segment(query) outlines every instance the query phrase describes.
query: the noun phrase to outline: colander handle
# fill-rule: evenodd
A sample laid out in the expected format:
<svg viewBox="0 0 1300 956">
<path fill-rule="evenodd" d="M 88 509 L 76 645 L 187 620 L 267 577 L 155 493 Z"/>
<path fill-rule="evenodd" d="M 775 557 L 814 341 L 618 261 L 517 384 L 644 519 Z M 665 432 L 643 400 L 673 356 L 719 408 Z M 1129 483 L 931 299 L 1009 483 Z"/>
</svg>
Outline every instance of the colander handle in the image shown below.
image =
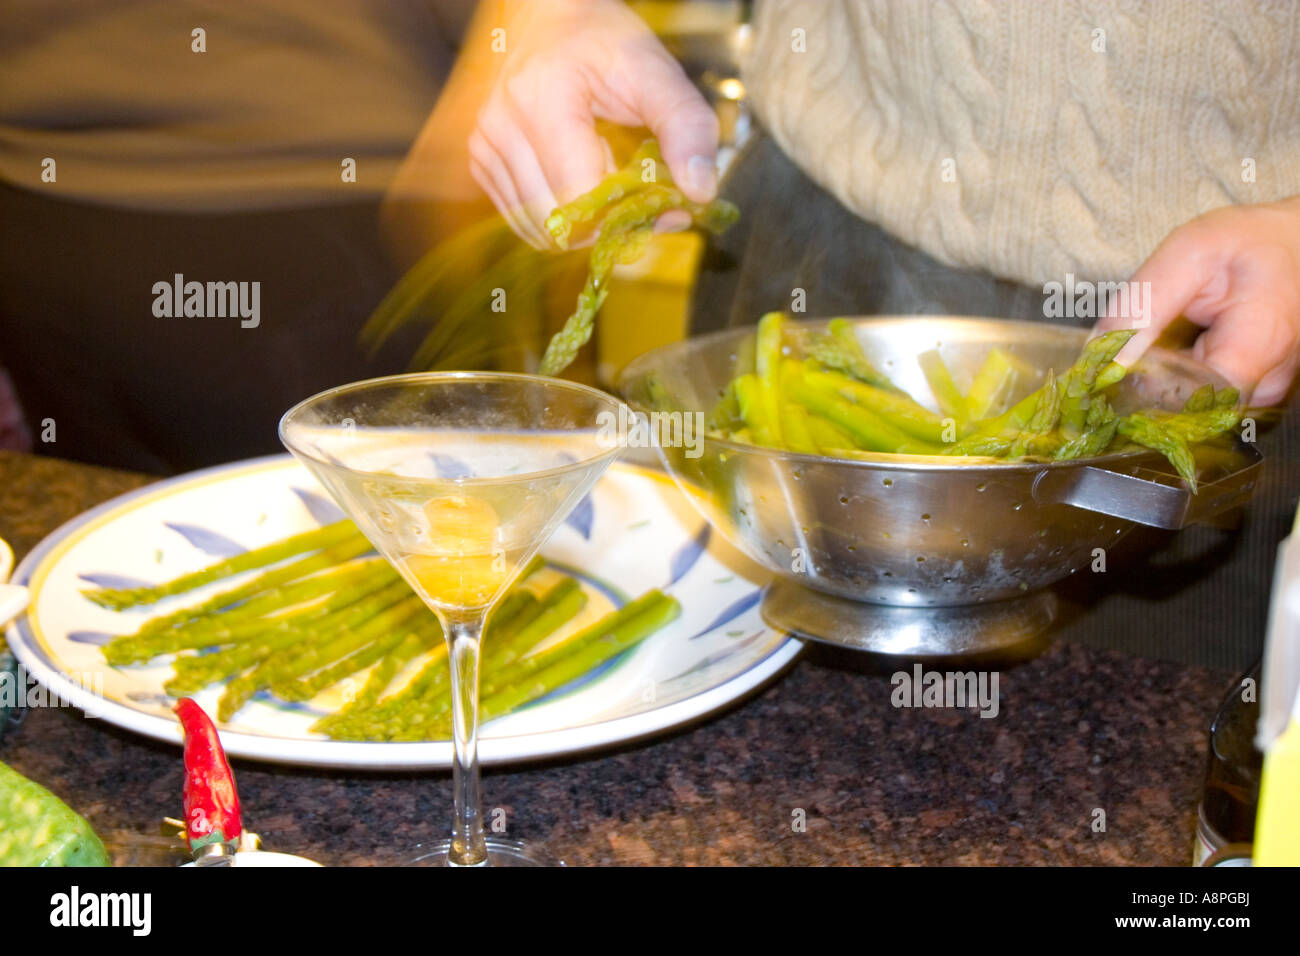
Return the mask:
<svg viewBox="0 0 1300 956">
<path fill-rule="evenodd" d="M 1195 496 L 1173 475 L 1150 471 L 1152 479 L 1093 466 L 1043 469 L 1034 479 L 1033 499 L 1040 504 L 1060 503 L 1162 529 L 1177 530 L 1245 503 L 1255 488 L 1263 455 L 1253 446 L 1239 442 L 1236 452 L 1237 459 L 1230 471 L 1213 481 L 1201 483 Z"/>
</svg>

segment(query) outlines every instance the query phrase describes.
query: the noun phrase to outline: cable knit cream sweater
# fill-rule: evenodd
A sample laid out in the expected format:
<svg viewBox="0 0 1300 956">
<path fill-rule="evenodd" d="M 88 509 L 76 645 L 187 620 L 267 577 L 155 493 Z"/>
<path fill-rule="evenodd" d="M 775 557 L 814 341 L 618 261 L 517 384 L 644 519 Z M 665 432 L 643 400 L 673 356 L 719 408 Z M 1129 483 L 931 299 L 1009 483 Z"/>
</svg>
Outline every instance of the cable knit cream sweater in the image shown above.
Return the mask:
<svg viewBox="0 0 1300 956">
<path fill-rule="evenodd" d="M 745 75 L 758 114 L 780 145 L 804 171 L 858 214 L 950 265 L 975 267 L 1035 286 L 1069 272 L 1090 279 L 1124 278 L 1179 224 L 1222 204 L 1268 201 L 1300 193 L 1300 4 L 1292 0 L 1151 0 L 1147 2 L 1020 0 L 760 0 Z"/>
</svg>

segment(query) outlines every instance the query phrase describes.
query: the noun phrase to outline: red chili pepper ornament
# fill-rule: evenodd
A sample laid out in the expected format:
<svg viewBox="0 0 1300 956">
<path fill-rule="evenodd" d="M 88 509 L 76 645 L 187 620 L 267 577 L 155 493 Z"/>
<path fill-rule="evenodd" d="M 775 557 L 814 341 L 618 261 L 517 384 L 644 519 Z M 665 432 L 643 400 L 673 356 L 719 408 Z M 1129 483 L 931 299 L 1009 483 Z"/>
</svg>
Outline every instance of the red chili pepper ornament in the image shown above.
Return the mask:
<svg viewBox="0 0 1300 956">
<path fill-rule="evenodd" d="M 191 698 L 181 698 L 174 707 L 184 733 L 184 753 L 185 775 L 183 795 L 187 841 L 196 859 L 203 855 L 227 855 L 236 852 L 242 830 L 240 806 L 233 775 L 213 723 L 200 706 Z"/>
</svg>

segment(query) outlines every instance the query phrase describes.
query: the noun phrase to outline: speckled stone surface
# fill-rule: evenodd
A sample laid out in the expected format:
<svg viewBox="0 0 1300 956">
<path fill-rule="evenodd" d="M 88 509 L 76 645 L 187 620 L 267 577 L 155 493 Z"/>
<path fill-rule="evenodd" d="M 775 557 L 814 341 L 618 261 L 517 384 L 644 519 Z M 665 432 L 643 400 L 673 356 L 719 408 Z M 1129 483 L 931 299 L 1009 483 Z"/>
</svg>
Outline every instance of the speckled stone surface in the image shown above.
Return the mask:
<svg viewBox="0 0 1300 956">
<path fill-rule="evenodd" d="M 571 864 L 909 865 L 978 864 L 1185 864 L 1189 861 L 1208 722 L 1234 675 L 1057 643 L 1029 661 L 999 667 L 1000 714 L 986 720 L 973 711 L 895 708 L 891 703 L 895 665 L 816 647 L 761 692 L 704 722 L 649 742 L 552 764 L 488 771 L 484 783 L 486 809 L 504 808 L 508 836 L 539 841 Z M 261 833 L 267 848 L 347 865 L 401 864 L 418 852 L 417 846 L 444 836 L 450 813 L 449 773 L 391 774 L 325 771 L 235 762 L 248 827 Z M 162 818 L 180 814 L 180 751 L 64 709 L 33 710 L 0 741 L 0 759 L 50 788 L 86 816 L 110 844 L 118 862 L 171 862 L 166 852 L 149 848 Z M 20 556 L 62 521 L 147 479 L 38 458 L 0 452 L 0 531 Z M 1105 832 L 1094 831 L 1098 809 L 1105 812 Z"/>
</svg>

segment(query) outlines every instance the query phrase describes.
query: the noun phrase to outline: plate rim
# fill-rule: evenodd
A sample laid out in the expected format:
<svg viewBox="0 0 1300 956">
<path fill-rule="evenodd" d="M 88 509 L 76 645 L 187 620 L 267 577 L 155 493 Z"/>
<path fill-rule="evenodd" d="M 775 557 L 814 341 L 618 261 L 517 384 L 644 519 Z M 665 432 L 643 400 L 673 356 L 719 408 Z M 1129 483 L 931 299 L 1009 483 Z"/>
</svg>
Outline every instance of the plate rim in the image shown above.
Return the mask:
<svg viewBox="0 0 1300 956">
<path fill-rule="evenodd" d="M 703 718 L 736 703 L 784 671 L 804 649 L 806 643 L 789 633 L 771 629 L 786 636 L 771 652 L 734 677 L 671 704 L 576 727 L 499 737 L 480 737 L 478 744 L 480 765 L 495 766 L 542 761 L 645 740 Z M 218 733 L 229 756 L 267 763 L 324 768 L 442 770 L 451 768 L 454 749 L 449 741 L 429 742 L 340 741 L 258 735 L 221 728 Z M 138 711 L 115 701 L 99 697 L 44 661 L 25 612 L 6 626 L 9 649 L 28 674 L 93 719 L 102 719 L 142 736 L 180 746 L 182 740 L 178 721 Z M 281 453 L 224 463 L 154 481 L 116 496 L 62 523 L 33 547 L 13 571 L 12 581 L 26 586 L 47 556 L 76 531 L 138 499 L 175 492 L 176 488 L 229 472 L 299 464 L 290 453 Z M 616 460 L 611 467 L 659 480 L 675 488 L 671 477 L 654 468 Z"/>
</svg>

